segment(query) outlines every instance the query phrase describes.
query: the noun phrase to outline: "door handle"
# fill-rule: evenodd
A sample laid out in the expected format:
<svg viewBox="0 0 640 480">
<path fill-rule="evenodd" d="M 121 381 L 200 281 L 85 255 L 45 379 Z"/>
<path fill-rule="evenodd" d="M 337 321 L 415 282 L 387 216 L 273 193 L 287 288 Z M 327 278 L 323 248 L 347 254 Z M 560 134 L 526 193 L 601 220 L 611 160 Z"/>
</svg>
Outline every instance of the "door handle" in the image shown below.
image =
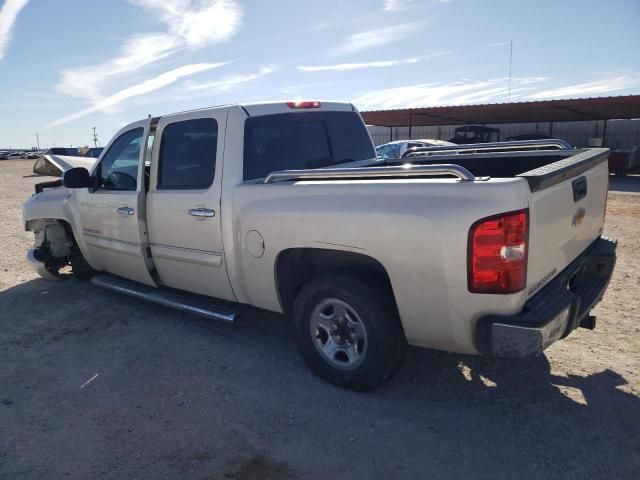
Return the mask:
<svg viewBox="0 0 640 480">
<path fill-rule="evenodd" d="M 202 208 L 195 208 L 188 211 L 189 215 L 197 217 L 214 217 L 215 215 L 215 211 L 210 209 Z"/>
<path fill-rule="evenodd" d="M 117 213 L 123 215 L 133 215 L 134 213 L 134 209 L 127 207 L 121 207 L 116 209 Z"/>
</svg>

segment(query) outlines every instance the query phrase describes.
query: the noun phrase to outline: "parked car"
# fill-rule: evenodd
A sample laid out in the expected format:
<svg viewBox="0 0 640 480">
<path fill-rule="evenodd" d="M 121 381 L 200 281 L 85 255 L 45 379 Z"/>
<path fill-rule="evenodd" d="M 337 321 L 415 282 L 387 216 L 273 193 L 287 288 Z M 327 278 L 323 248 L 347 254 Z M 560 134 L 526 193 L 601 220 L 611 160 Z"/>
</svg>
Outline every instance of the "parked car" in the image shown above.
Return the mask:
<svg viewBox="0 0 640 480">
<path fill-rule="evenodd" d="M 450 142 L 461 145 L 465 144 L 488 143 L 500 141 L 500 129 L 491 127 L 473 125 L 469 126 L 456 127 L 455 131 L 455 136 L 448 141 Z"/>
<path fill-rule="evenodd" d="M 401 158 L 406 151 L 412 148 L 422 147 L 456 145 L 453 143 L 441 140 L 433 139 L 421 139 L 417 140 L 402 140 L 390 142 L 376 147 L 376 154 L 379 159 L 394 159 Z"/>
<path fill-rule="evenodd" d="M 65 171 L 61 180 L 49 183 L 23 204 L 24 228 L 35 233 L 35 244 L 26 257 L 43 277 L 55 279 L 60 268 L 70 264 L 75 275 L 92 276 L 92 283 L 118 292 L 223 321 L 236 319 L 236 302 L 286 314 L 304 360 L 321 378 L 358 391 L 374 388 L 391 376 L 402 364 L 408 344 L 463 353 L 519 357 L 537 354 L 578 327 L 594 328 L 590 310 L 602 298 L 614 267 L 616 242 L 601 237 L 608 186 L 607 149 L 557 150 L 492 154 L 478 153 L 431 157 L 407 165 L 379 166 L 371 139 L 357 110 L 347 103 L 285 102 L 223 106 L 140 120 L 119 131 L 91 171 L 76 167 Z"/>
<path fill-rule="evenodd" d="M 13 152 L 9 154 L 8 155 L 8 159 L 18 159 L 22 158 L 22 153 L 20 152 Z"/>
</svg>

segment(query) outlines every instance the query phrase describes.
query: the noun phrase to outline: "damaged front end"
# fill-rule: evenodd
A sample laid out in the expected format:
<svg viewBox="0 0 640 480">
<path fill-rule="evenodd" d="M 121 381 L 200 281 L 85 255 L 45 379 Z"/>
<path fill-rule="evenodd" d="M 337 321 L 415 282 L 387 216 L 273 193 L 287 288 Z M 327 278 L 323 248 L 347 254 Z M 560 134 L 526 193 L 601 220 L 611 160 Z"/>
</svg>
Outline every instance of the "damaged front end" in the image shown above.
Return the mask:
<svg viewBox="0 0 640 480">
<path fill-rule="evenodd" d="M 39 219 L 27 222 L 26 226 L 26 230 L 34 232 L 35 238 L 34 247 L 27 252 L 27 260 L 36 270 L 41 277 L 51 280 L 57 280 L 60 274 L 59 270 L 71 264 L 74 256 L 75 244 L 73 240 L 73 236 L 66 225 L 61 221 L 53 219 Z"/>
</svg>

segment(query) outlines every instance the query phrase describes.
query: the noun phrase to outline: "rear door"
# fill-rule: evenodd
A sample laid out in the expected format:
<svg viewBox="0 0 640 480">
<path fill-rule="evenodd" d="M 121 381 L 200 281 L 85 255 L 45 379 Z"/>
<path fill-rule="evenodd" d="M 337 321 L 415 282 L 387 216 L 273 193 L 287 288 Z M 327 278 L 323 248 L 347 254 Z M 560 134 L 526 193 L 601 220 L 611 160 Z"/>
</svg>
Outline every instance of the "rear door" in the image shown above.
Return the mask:
<svg viewBox="0 0 640 480">
<path fill-rule="evenodd" d="M 145 144 L 152 119 L 147 119 L 127 126 L 117 134 L 108 146 L 93 171 L 93 176 L 97 177 L 98 186 L 94 189 L 75 189 L 73 195 L 78 207 L 81 232 L 91 264 L 98 269 L 149 285 L 156 285 L 149 273 L 150 262 L 146 250 L 146 230 L 144 226 L 144 166 Z"/>
<path fill-rule="evenodd" d="M 222 165 L 227 109 L 213 109 L 208 111 L 191 112 L 161 118 L 156 131 L 156 142 L 152 156 L 150 186 L 147 198 L 147 217 L 151 252 L 159 279 L 165 286 L 228 300 L 235 300 L 227 274 L 221 231 L 221 195 Z"/>
<path fill-rule="evenodd" d="M 592 242 L 602 234 L 609 176 L 605 149 L 593 159 L 594 153 L 589 151 L 576 154 L 570 161 L 575 163 L 586 162 L 591 168 L 581 171 L 577 167 L 577 173 L 558 173 L 551 181 L 551 185 L 532 185 L 533 192 L 530 197 L 530 231 L 527 282 L 527 295 L 531 296 L 582 253 Z M 582 161 L 580 156 L 585 157 Z"/>
</svg>

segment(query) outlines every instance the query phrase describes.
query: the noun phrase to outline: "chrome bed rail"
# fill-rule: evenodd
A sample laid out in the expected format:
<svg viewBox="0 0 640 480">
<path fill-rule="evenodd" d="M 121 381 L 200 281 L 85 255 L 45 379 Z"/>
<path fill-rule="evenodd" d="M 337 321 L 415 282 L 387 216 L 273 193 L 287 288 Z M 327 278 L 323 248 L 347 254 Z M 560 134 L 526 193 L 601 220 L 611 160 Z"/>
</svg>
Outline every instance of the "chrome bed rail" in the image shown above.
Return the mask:
<svg viewBox="0 0 640 480">
<path fill-rule="evenodd" d="M 331 168 L 300 170 L 288 170 L 272 172 L 263 180 L 266 185 L 280 181 L 305 180 L 327 180 L 348 178 L 353 179 L 361 179 L 395 177 L 418 177 L 448 175 L 456 176 L 462 181 L 485 180 L 487 177 L 476 177 L 469 171 L 461 166 L 452 164 L 430 165 L 407 165 L 400 166 L 368 167 L 344 168 Z"/>
<path fill-rule="evenodd" d="M 485 143 L 450 146 L 415 147 L 408 150 L 402 154 L 401 159 L 423 156 L 450 154 L 496 153 L 516 151 L 559 150 L 570 150 L 574 148 L 566 141 L 559 139 L 545 139 L 543 140 L 516 141 Z"/>
</svg>

